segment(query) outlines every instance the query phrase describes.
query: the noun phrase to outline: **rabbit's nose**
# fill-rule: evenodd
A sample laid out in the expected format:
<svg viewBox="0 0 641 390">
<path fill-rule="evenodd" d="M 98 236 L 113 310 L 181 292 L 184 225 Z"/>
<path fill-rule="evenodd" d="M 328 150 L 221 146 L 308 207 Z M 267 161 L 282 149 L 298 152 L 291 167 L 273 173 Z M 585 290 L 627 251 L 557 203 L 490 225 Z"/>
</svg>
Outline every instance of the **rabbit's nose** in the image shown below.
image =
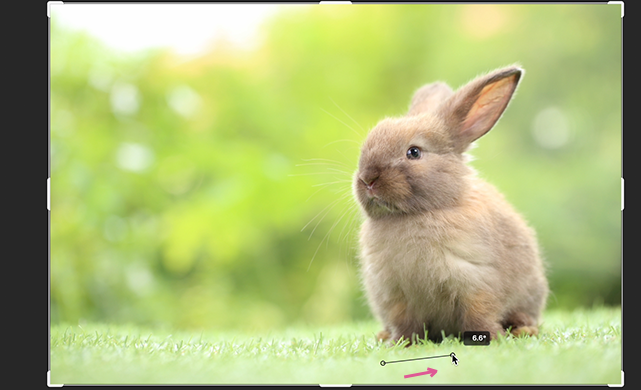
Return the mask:
<svg viewBox="0 0 641 390">
<path fill-rule="evenodd" d="M 369 166 L 359 172 L 359 178 L 361 182 L 365 187 L 370 194 L 378 187 L 376 184 L 379 179 L 381 174 L 381 170 L 377 167 Z"/>
<path fill-rule="evenodd" d="M 374 186 L 379 177 L 380 176 L 375 176 L 377 177 L 369 178 L 365 178 L 361 177 L 360 179 L 362 183 L 366 186 L 367 190 L 372 191 L 374 188 Z"/>
</svg>

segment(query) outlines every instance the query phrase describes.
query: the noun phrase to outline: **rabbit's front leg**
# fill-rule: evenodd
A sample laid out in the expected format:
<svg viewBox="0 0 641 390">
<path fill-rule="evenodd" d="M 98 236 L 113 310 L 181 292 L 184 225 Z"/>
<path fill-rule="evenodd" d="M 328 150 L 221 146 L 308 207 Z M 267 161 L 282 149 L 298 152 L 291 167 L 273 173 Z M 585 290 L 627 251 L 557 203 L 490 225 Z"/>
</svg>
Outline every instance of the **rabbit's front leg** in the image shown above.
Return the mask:
<svg viewBox="0 0 641 390">
<path fill-rule="evenodd" d="M 407 302 L 403 299 L 398 299 L 387 308 L 385 324 L 385 330 L 378 333 L 377 337 L 380 339 L 391 339 L 394 343 L 402 339 L 413 342 L 413 335 L 418 335 L 417 330 L 416 321 L 409 311 Z"/>
<path fill-rule="evenodd" d="M 498 333 L 504 334 L 504 330 L 500 323 L 500 319 L 499 314 L 501 306 L 497 296 L 491 292 L 487 291 L 478 291 L 473 294 L 470 294 L 465 301 L 463 306 L 464 308 L 462 326 L 462 331 L 489 331 L 491 340 L 496 340 Z"/>
</svg>

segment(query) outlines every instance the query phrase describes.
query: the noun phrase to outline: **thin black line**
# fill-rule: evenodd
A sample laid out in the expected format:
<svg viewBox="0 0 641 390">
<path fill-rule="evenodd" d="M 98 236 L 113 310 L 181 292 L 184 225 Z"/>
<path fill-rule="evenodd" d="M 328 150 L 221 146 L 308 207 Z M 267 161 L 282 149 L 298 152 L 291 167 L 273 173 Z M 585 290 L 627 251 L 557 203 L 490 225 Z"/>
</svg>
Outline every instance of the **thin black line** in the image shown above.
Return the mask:
<svg viewBox="0 0 641 390">
<path fill-rule="evenodd" d="M 410 359 L 393 361 L 385 362 L 385 364 L 389 364 L 399 362 L 403 362 L 421 360 L 435 358 L 449 357 L 452 355 L 441 355 L 437 356 L 434 356 L 419 358 Z"/>
</svg>

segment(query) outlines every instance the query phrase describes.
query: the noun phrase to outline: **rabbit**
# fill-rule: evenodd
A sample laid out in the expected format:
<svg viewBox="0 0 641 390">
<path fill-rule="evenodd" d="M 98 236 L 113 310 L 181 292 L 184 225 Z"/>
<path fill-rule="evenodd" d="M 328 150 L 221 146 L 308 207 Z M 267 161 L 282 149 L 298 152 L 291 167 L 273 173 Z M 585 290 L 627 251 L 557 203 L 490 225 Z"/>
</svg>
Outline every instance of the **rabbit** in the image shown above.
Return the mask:
<svg viewBox="0 0 641 390">
<path fill-rule="evenodd" d="M 476 140 L 492 128 L 505 110 L 524 72 L 518 65 L 512 65 L 476 78 L 455 92 L 444 83 L 438 82 L 419 88 L 411 101 L 408 113 L 404 117 L 383 119 L 368 134 L 362 146 L 357 168 L 351 188 L 364 217 L 359 236 L 359 253 L 361 280 L 371 311 L 385 328 L 376 336 L 381 340 L 416 342 L 421 337 L 438 342 L 448 335 L 459 337 L 466 331 L 489 331 L 491 341 L 510 329 L 512 334 L 537 335 L 540 317 L 545 306 L 549 288 L 535 233 L 496 188 L 479 178 L 468 164 L 469 156 L 465 153 Z"/>
</svg>

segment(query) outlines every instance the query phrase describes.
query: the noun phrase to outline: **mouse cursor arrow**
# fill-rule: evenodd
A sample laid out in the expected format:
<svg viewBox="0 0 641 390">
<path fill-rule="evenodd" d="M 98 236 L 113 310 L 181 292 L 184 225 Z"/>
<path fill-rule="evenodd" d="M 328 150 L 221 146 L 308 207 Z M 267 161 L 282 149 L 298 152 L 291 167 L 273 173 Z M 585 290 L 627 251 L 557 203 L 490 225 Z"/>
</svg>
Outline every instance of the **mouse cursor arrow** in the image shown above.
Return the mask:
<svg viewBox="0 0 641 390">
<path fill-rule="evenodd" d="M 455 365 L 456 366 L 458 366 L 458 362 L 459 360 L 456 356 L 454 352 L 453 351 L 450 355 L 451 359 L 451 363 Z"/>
</svg>

